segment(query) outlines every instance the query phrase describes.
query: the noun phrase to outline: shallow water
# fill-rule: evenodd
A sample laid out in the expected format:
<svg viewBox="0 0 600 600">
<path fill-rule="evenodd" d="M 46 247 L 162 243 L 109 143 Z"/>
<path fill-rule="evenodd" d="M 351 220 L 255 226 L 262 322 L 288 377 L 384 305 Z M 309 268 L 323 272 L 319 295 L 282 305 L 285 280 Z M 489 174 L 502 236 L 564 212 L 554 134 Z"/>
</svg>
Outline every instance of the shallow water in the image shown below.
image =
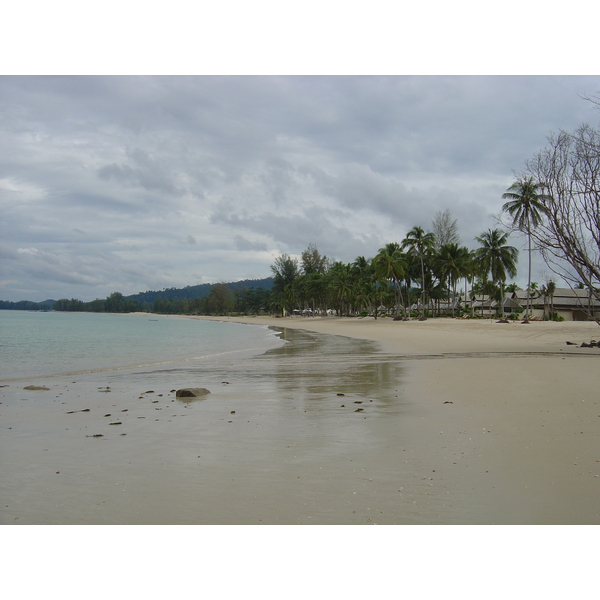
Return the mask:
<svg viewBox="0 0 600 600">
<path fill-rule="evenodd" d="M 152 368 L 87 374 L 76 377 L 41 380 L 51 391 L 26 392 L 16 384 L 2 390 L 2 434 L 0 441 L 5 473 L 0 521 L 4 523 L 119 524 L 300 524 L 404 523 L 419 522 L 413 505 L 401 491 L 407 476 L 401 430 L 397 426 L 405 411 L 411 410 L 402 394 L 403 367 L 400 362 L 378 360 L 377 345 L 368 341 L 282 329 L 279 334 L 289 343 L 259 355 L 248 353 Z M 171 390 L 181 387 L 207 387 L 212 393 L 206 399 L 190 402 L 176 400 Z"/>
<path fill-rule="evenodd" d="M 282 344 L 267 327 L 150 315 L 9 311 L 0 311 L 0 381 L 34 377 L 138 367 L 158 368 L 162 364 L 185 361 L 190 362 L 244 352 L 259 353 Z"/>
</svg>

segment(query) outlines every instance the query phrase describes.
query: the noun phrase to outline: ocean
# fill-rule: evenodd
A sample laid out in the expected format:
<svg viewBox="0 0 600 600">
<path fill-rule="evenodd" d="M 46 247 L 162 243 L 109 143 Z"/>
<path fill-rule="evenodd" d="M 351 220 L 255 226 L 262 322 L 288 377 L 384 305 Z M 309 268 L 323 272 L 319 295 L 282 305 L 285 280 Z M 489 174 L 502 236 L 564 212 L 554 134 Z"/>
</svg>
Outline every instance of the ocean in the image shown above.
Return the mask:
<svg viewBox="0 0 600 600">
<path fill-rule="evenodd" d="M 86 373 L 120 371 L 124 369 L 152 370 L 167 368 L 169 364 L 180 363 L 192 365 L 225 357 L 234 358 L 238 355 L 260 354 L 284 344 L 273 330 L 260 326 L 150 315 L 9 311 L 1 310 L 0 315 L 0 381 L 4 381 Z"/>
</svg>

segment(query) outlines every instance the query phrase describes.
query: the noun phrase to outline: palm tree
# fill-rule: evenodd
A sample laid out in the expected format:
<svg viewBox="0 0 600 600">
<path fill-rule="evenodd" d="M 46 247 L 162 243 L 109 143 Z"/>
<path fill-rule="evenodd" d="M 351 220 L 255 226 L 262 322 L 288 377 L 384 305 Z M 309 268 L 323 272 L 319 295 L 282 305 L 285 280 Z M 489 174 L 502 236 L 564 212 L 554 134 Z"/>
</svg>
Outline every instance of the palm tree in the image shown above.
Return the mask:
<svg viewBox="0 0 600 600">
<path fill-rule="evenodd" d="M 331 277 L 330 282 L 330 288 L 334 297 L 339 303 L 340 310 L 339 312 L 342 316 L 344 313 L 344 309 L 347 309 L 345 314 L 349 314 L 349 309 L 355 287 L 353 284 L 352 265 L 336 261 L 332 266 L 330 270 Z"/>
<path fill-rule="evenodd" d="M 375 276 L 378 280 L 382 280 L 387 282 L 391 281 L 397 298 L 396 303 L 396 316 L 398 316 L 400 304 L 404 304 L 400 282 L 403 277 L 408 266 L 398 243 L 390 243 L 379 250 L 379 252 L 372 261 Z M 404 307 L 405 317 L 406 315 L 406 308 Z"/>
<path fill-rule="evenodd" d="M 405 238 L 402 243 L 402 248 L 409 248 L 409 252 L 419 257 L 421 266 L 421 289 L 423 316 L 425 316 L 425 305 L 426 301 L 425 294 L 425 257 L 432 252 L 435 246 L 435 238 L 434 234 L 430 232 L 426 233 L 421 227 L 415 226 L 407 233 Z"/>
<path fill-rule="evenodd" d="M 500 283 L 500 304 L 501 310 L 503 313 L 504 287 L 507 273 L 512 278 L 516 277 L 517 272 L 516 265 L 519 251 L 515 247 L 505 245 L 510 233 L 503 233 L 498 229 L 490 229 L 474 239 L 482 245 L 476 251 L 476 257 L 480 262 L 484 272 L 491 274 L 493 284 Z"/>
<path fill-rule="evenodd" d="M 412 286 L 412 282 L 416 277 L 418 280 L 418 273 L 420 270 L 417 257 L 413 254 L 409 252 L 403 254 L 406 265 L 403 281 L 404 287 L 406 291 L 406 304 L 409 308 L 413 303 L 413 296 L 411 288 Z M 406 315 L 406 309 L 405 311 L 405 317 Z"/>
<path fill-rule="evenodd" d="M 361 301 L 366 302 L 369 313 L 371 312 L 371 296 L 365 292 L 365 291 L 373 280 L 374 275 L 372 266 L 371 259 L 367 259 L 363 256 L 357 256 L 353 263 L 349 264 L 350 271 L 352 279 L 352 284 L 353 290 L 352 295 L 357 302 L 357 304 Z"/>
<path fill-rule="evenodd" d="M 544 288 L 545 292 L 545 299 L 548 298 L 549 300 L 549 312 L 548 319 L 553 321 L 554 317 L 554 296 L 556 289 L 556 285 L 555 281 L 549 280 Z"/>
<path fill-rule="evenodd" d="M 371 259 L 368 259 L 363 256 L 357 256 L 349 266 L 352 279 L 352 284 L 353 290 L 352 295 L 355 299 L 357 303 L 356 308 L 360 311 L 362 303 L 371 315 L 373 312 L 373 305 L 374 297 L 372 293 L 372 285 L 374 280 L 374 276 L 373 268 L 371 264 Z M 375 308 L 375 318 L 377 318 L 377 312 Z"/>
<path fill-rule="evenodd" d="M 513 227 L 528 235 L 528 270 L 527 303 L 526 313 L 523 321 L 527 322 L 531 312 L 530 292 L 531 288 L 531 258 L 532 254 L 531 239 L 531 232 L 541 224 L 544 215 L 547 211 L 545 202 L 552 198 L 542 192 L 543 184 L 537 182 L 531 177 L 526 178 L 522 177 L 517 179 L 501 197 L 509 201 L 503 205 L 502 210 L 508 212 L 513 218 Z"/>
<path fill-rule="evenodd" d="M 447 280 L 452 289 L 453 300 L 452 311 L 454 317 L 454 312 L 456 300 L 456 288 L 458 280 L 467 273 L 467 263 L 469 255 L 469 250 L 465 247 L 460 247 L 455 242 L 441 246 L 436 262 L 444 280 Z"/>
<path fill-rule="evenodd" d="M 464 270 L 463 275 L 465 279 L 465 300 L 470 302 L 471 316 L 473 316 L 474 312 L 473 306 L 476 293 L 473 286 L 475 280 L 479 272 L 479 268 L 480 266 L 475 257 L 475 251 L 467 250 L 464 263 Z"/>
</svg>

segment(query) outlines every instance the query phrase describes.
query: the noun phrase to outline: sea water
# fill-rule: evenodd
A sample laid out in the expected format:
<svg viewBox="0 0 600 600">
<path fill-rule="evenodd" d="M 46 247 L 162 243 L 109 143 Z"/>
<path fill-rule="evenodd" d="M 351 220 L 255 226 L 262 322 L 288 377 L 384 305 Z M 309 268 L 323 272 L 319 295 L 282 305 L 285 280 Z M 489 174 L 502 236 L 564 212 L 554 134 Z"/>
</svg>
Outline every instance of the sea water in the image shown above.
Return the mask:
<svg viewBox="0 0 600 600">
<path fill-rule="evenodd" d="M 283 344 L 272 330 L 265 327 L 196 319 L 149 315 L 10 311 L 0 310 L 0 381 L 142 367 L 149 368 L 163 366 L 176 362 L 193 362 L 217 357 L 245 353 L 259 354 Z"/>
</svg>

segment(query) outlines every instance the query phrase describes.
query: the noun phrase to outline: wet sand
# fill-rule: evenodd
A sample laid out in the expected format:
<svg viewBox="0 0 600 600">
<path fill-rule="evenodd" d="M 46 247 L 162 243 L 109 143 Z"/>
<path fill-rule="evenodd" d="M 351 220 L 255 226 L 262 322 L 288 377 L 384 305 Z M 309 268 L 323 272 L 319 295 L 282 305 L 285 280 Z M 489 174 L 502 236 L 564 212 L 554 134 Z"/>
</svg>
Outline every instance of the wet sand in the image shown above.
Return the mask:
<svg viewBox="0 0 600 600">
<path fill-rule="evenodd" d="M 541 322 L 500 324 L 493 320 L 430 319 L 426 321 L 392 322 L 388 319 L 292 318 L 257 321 L 263 323 L 284 323 L 288 329 L 301 328 L 379 342 L 384 351 L 378 361 L 403 364 L 404 372 L 400 388 L 402 402 L 401 418 L 380 423 L 394 457 L 406 464 L 399 478 L 405 482 L 400 493 L 402 509 L 396 513 L 397 523 L 527 524 L 600 524 L 600 403 L 598 367 L 600 348 L 579 348 L 580 343 L 600 338 L 600 330 L 594 322 Z"/>
<path fill-rule="evenodd" d="M 578 343 L 600 337 L 598 326 L 592 323 L 503 323 L 450 320 L 394 322 L 388 319 L 249 318 L 229 320 L 279 327 L 289 343 L 266 354 L 171 365 L 161 370 L 120 371 L 7 383 L 0 391 L 0 451 L 3 462 L 1 524 L 599 524 L 600 512 L 597 501 L 600 484 L 600 398 L 597 392 L 599 350 L 565 345 L 566 339 Z M 212 393 L 204 399 L 184 403 L 171 391 L 181 387 L 207 387 Z M 49 390 L 23 390 L 30 383 Z"/>
</svg>

